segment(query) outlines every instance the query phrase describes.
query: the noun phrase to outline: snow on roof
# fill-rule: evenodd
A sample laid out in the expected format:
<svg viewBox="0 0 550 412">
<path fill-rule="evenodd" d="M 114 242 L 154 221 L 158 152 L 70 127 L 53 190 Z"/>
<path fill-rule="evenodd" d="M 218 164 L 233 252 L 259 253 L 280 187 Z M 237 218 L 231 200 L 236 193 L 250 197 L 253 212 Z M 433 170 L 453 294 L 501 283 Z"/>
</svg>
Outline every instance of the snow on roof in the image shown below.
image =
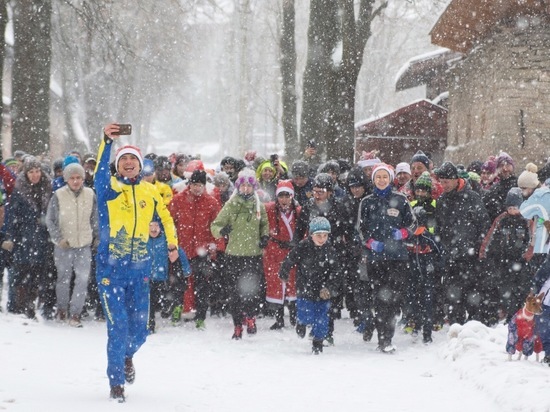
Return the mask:
<svg viewBox="0 0 550 412">
<path fill-rule="evenodd" d="M 374 121 L 379 120 L 390 115 L 399 110 L 403 109 L 404 107 L 408 107 L 420 102 L 425 102 L 431 105 L 436 106 L 446 111 L 447 109 L 439 105 L 435 102 L 427 99 L 418 99 L 412 101 L 406 105 L 386 113 L 375 115 L 365 119 L 356 122 L 354 126 L 356 129 L 366 124 Z"/>
<path fill-rule="evenodd" d="M 439 49 L 415 56 L 408 60 L 398 71 L 395 78 L 396 83 L 401 77 L 410 67 L 413 63 L 417 63 L 423 61 L 428 60 L 436 56 L 442 55 L 450 51 L 449 49 L 445 48 L 439 48 Z"/>
</svg>

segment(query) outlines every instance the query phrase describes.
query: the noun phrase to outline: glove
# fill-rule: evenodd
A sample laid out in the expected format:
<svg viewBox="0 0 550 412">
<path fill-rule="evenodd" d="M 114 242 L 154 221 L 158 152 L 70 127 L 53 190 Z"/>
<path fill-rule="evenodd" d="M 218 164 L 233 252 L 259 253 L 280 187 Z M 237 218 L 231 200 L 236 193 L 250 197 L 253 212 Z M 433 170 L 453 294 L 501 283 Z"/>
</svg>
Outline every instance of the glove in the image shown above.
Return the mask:
<svg viewBox="0 0 550 412">
<path fill-rule="evenodd" d="M 9 252 L 12 252 L 14 247 L 14 242 L 10 240 L 9 240 L 2 242 L 1 247 L 1 248 Z"/>
<path fill-rule="evenodd" d="M 550 232 L 550 220 L 546 220 L 548 221 L 544 221 L 543 224 L 547 231 Z"/>
<path fill-rule="evenodd" d="M 69 243 L 67 239 L 62 239 L 62 240 L 58 242 L 57 246 L 63 249 L 67 249 L 71 247 L 70 246 Z"/>
<path fill-rule="evenodd" d="M 426 211 L 423 206 L 416 206 L 413 208 L 413 212 L 418 219 L 420 219 L 424 218 L 427 212 Z"/>
<path fill-rule="evenodd" d="M 384 250 L 384 243 L 382 242 L 377 241 L 371 238 L 366 243 L 366 247 L 374 252 L 378 253 L 382 253 Z"/>
<path fill-rule="evenodd" d="M 268 243 L 269 237 L 267 236 L 261 236 L 259 243 L 259 247 L 262 249 L 265 249 Z"/>
<path fill-rule="evenodd" d="M 328 300 L 330 297 L 330 291 L 326 288 L 322 288 L 319 295 L 322 300 Z"/>
<path fill-rule="evenodd" d="M 220 235 L 223 236 L 227 236 L 232 230 L 232 226 L 229 224 L 225 226 L 220 230 Z"/>
<path fill-rule="evenodd" d="M 408 237 L 408 231 L 405 229 L 393 229 L 392 232 L 392 238 L 395 240 L 400 240 L 407 239 Z"/>
</svg>

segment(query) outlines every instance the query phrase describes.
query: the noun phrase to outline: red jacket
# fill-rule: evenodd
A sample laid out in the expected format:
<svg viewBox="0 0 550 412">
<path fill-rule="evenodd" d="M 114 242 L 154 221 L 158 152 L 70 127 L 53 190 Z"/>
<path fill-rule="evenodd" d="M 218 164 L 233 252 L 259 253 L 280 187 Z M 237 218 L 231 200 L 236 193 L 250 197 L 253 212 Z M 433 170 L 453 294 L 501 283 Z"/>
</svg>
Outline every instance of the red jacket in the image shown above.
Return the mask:
<svg viewBox="0 0 550 412">
<path fill-rule="evenodd" d="M 223 243 L 223 239 L 217 240 L 213 237 L 210 230 L 210 226 L 218 214 L 221 209 L 219 202 L 213 197 L 205 192 L 200 196 L 197 197 L 189 192 L 189 187 L 186 187 L 182 192 L 175 195 L 168 207 L 173 218 L 177 232 L 179 245 L 182 247 L 187 255 L 188 259 L 192 259 L 200 255 L 204 256 L 205 252 L 224 249 Z"/>
<path fill-rule="evenodd" d="M 286 296 L 287 300 L 296 300 L 296 295 L 295 268 L 291 270 L 289 280 L 286 284 L 286 289 L 283 288 L 283 282 L 278 278 L 278 273 L 282 262 L 290 251 L 288 244 L 291 240 L 296 227 L 296 221 L 301 209 L 299 205 L 294 209 L 293 214 L 287 225 L 281 215 L 277 216 L 276 212 L 275 201 L 265 204 L 269 222 L 270 236 L 268 244 L 264 252 L 263 263 L 266 282 L 266 298 L 267 302 L 283 304 Z"/>
</svg>

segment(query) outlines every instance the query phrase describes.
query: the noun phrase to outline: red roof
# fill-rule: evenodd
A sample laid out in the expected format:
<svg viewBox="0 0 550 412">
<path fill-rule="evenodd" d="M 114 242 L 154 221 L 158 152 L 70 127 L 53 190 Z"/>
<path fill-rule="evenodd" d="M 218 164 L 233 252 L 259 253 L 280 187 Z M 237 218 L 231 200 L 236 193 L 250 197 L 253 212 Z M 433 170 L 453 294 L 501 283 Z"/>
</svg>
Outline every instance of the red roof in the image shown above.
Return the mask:
<svg viewBox="0 0 550 412">
<path fill-rule="evenodd" d="M 440 106 L 434 104 L 427 100 L 421 100 L 401 108 L 389 114 L 377 119 L 365 122 L 356 126 L 356 137 L 366 137 L 371 136 L 393 138 L 430 137 L 435 138 L 441 137 L 446 139 L 447 135 L 447 116 L 448 110 Z"/>
</svg>

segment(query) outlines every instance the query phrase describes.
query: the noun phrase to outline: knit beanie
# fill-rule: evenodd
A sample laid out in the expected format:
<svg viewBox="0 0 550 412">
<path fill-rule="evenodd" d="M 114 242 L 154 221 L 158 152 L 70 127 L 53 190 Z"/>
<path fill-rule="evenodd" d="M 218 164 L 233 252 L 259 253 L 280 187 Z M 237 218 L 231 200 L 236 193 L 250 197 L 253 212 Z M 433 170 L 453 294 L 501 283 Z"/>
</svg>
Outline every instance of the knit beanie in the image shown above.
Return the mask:
<svg viewBox="0 0 550 412">
<path fill-rule="evenodd" d="M 503 166 L 505 164 L 509 164 L 513 166 L 515 169 L 515 163 L 511 156 L 505 152 L 501 152 L 497 158 L 496 161 L 496 167 L 499 168 Z"/>
<path fill-rule="evenodd" d="M 429 172 L 425 171 L 418 178 L 414 184 L 415 189 L 422 189 L 431 192 L 432 188 L 432 180 Z"/>
<path fill-rule="evenodd" d="M 78 163 L 69 163 L 63 170 L 63 177 L 65 182 L 68 182 L 71 176 L 75 175 L 73 174 L 77 174 L 80 176 L 84 179 L 85 175 L 85 172 L 83 167 Z"/>
<path fill-rule="evenodd" d="M 80 163 L 79 159 L 75 156 L 73 156 L 69 155 L 64 158 L 62 168 L 64 169 L 67 165 L 76 163 Z"/>
<path fill-rule="evenodd" d="M 428 170 L 430 167 L 430 161 L 428 157 L 423 151 L 419 150 L 412 158 L 410 164 L 417 162 L 422 163 Z"/>
<path fill-rule="evenodd" d="M 372 181 L 373 180 L 376 173 L 381 170 L 384 170 L 388 172 L 390 178 L 390 182 L 394 180 L 395 176 L 394 172 L 393 167 L 389 165 L 384 163 L 380 163 L 374 168 L 371 177 Z"/>
<path fill-rule="evenodd" d="M 443 163 L 440 167 L 434 170 L 434 174 L 439 178 L 444 179 L 458 179 L 458 172 L 456 167 L 452 162 L 448 161 Z"/>
<path fill-rule="evenodd" d="M 346 179 L 346 186 L 351 187 L 359 186 L 363 186 L 366 187 L 367 183 L 367 179 L 365 173 L 364 173 L 362 168 L 355 166 L 349 172 Z"/>
<path fill-rule="evenodd" d="M 529 163 L 525 166 L 525 170 L 518 176 L 517 184 L 519 188 L 529 188 L 533 189 L 538 187 L 540 184 L 537 173 L 538 168 L 534 163 Z"/>
<path fill-rule="evenodd" d="M 23 171 L 26 175 L 31 169 L 37 168 L 42 170 L 42 166 L 40 162 L 36 157 L 30 155 L 25 158 L 25 159 L 23 163 Z"/>
<path fill-rule="evenodd" d="M 206 171 L 197 169 L 192 172 L 192 173 L 188 181 L 188 184 L 194 184 L 192 183 L 206 185 L 207 178 L 206 175 Z"/>
<path fill-rule="evenodd" d="M 409 164 L 405 162 L 402 162 L 396 165 L 395 174 L 397 175 L 402 172 L 406 173 L 410 175 L 411 175 L 411 169 Z"/>
<path fill-rule="evenodd" d="M 322 217 L 318 216 L 311 220 L 309 224 L 309 232 L 310 234 L 321 233 L 330 233 L 331 231 L 331 226 L 329 221 L 324 217 Z"/>
<path fill-rule="evenodd" d="M 494 174 L 496 171 L 496 163 L 492 160 L 488 160 L 482 165 L 481 170 L 482 172 L 485 171 L 491 174 Z"/>
<path fill-rule="evenodd" d="M 292 164 L 291 169 L 292 178 L 293 177 L 307 177 L 309 173 L 309 167 L 307 163 L 303 161 L 296 161 Z"/>
<path fill-rule="evenodd" d="M 258 190 L 259 186 L 256 178 L 253 171 L 250 169 L 246 169 L 246 168 L 239 172 L 238 177 L 235 182 L 234 185 L 237 190 L 239 190 L 239 188 L 243 183 L 247 183 L 253 186 L 254 190 Z"/>
<path fill-rule="evenodd" d="M 118 149 L 115 156 L 115 167 L 117 172 L 118 172 L 118 168 L 119 160 L 123 155 L 128 154 L 134 155 L 139 161 L 140 167 L 140 169 L 143 169 L 143 157 L 142 157 L 140 149 L 134 146 L 130 145 L 125 145 Z"/>
<path fill-rule="evenodd" d="M 291 195 L 289 196 L 294 196 L 294 188 L 291 181 L 289 180 L 280 180 L 277 185 L 276 192 L 277 197 L 281 192 L 285 192 L 289 194 Z"/>
<path fill-rule="evenodd" d="M 523 198 L 521 189 L 518 187 L 512 187 L 507 194 L 505 202 L 505 206 L 508 207 L 520 207 L 524 200 Z"/>
<path fill-rule="evenodd" d="M 155 171 L 154 166 L 154 162 L 150 159 L 145 158 L 143 162 L 143 167 L 142 174 L 145 176 L 151 176 L 153 175 Z"/>
<path fill-rule="evenodd" d="M 220 186 L 224 185 L 225 186 L 229 186 L 231 183 L 228 175 L 224 172 L 221 172 L 216 174 L 213 178 L 213 184 L 216 186 Z"/>
</svg>

